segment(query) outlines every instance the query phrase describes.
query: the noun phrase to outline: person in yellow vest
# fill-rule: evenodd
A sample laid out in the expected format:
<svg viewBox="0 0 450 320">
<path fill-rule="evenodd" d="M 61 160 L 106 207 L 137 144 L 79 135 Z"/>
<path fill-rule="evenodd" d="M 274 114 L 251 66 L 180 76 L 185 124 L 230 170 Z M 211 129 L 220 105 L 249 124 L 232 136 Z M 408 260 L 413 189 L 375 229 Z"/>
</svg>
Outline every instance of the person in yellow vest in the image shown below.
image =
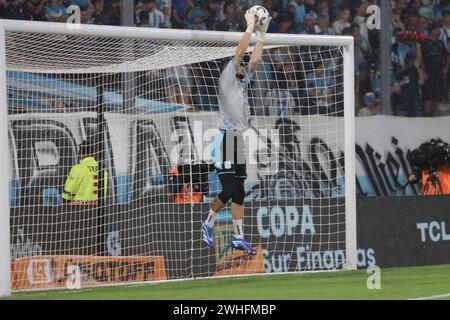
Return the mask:
<svg viewBox="0 0 450 320">
<path fill-rule="evenodd" d="M 62 197 L 71 205 L 97 205 L 98 195 L 98 185 L 99 180 L 98 175 L 98 164 L 94 157 L 93 147 L 86 141 L 83 141 L 79 148 L 80 159 L 81 159 L 80 163 L 72 167 L 66 180 Z M 104 170 L 104 194 L 106 200 L 107 180 L 107 172 Z"/>
</svg>

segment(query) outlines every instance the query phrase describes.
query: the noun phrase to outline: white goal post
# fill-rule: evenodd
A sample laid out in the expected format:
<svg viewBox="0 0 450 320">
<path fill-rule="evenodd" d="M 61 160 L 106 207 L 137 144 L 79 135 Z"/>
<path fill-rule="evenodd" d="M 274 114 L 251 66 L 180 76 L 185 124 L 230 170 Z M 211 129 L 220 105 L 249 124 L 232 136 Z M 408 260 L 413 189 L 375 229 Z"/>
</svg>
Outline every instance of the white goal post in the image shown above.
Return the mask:
<svg viewBox="0 0 450 320">
<path fill-rule="evenodd" d="M 70 89 L 71 102 L 82 100 L 75 96 L 79 92 L 85 93 L 87 89 L 81 87 L 80 83 L 91 83 L 106 78 L 102 75 L 120 74 L 124 76 L 115 81 L 126 92 L 134 90 L 125 88 L 134 85 L 131 81 L 137 81 L 134 72 L 144 71 L 146 67 L 156 70 L 155 64 L 161 64 L 161 68 L 172 68 L 178 60 L 181 65 L 191 65 L 202 62 L 202 57 L 189 57 L 190 45 L 193 52 L 204 53 L 204 61 L 212 61 L 231 56 L 234 52 L 234 47 L 241 39 L 243 33 L 139 28 L 85 25 L 73 25 L 58 23 L 32 22 L 5 20 L 0 21 L 0 149 L 0 216 L 0 297 L 9 295 L 14 291 L 41 288 L 33 283 L 28 283 L 22 287 L 13 287 L 11 266 L 12 260 L 11 230 L 16 222 L 12 223 L 10 203 L 12 203 L 10 194 L 11 184 L 11 161 L 10 146 L 9 121 L 27 121 L 27 113 L 22 111 L 13 115 L 8 115 L 8 106 L 23 98 L 25 90 L 31 97 L 26 103 L 34 103 L 45 100 L 56 100 L 51 91 L 56 91 L 64 81 L 73 81 L 79 87 Z M 319 132 L 326 129 L 326 134 L 336 144 L 342 143 L 344 157 L 342 170 L 345 192 L 341 195 L 345 200 L 345 208 L 342 212 L 344 222 L 336 221 L 337 231 L 329 231 L 328 239 L 333 239 L 333 233 L 339 233 L 339 224 L 344 224 L 345 241 L 337 244 L 345 247 L 345 258 L 339 269 L 355 270 L 357 266 L 355 159 L 354 56 L 353 37 L 341 36 L 321 36 L 281 34 L 267 34 L 265 47 L 277 49 L 284 46 L 305 47 L 308 55 L 319 52 L 319 59 L 326 60 L 320 56 L 320 52 L 330 52 L 336 48 L 342 56 L 343 82 L 342 98 L 333 93 L 335 101 L 343 98 L 343 116 L 337 120 L 325 120 L 328 115 L 322 116 L 318 115 L 310 116 L 295 115 L 296 119 L 304 119 L 306 126 L 318 126 L 312 132 Z M 151 233 L 156 227 L 160 233 L 172 232 L 178 235 L 184 232 L 173 225 L 168 229 L 158 229 L 161 224 L 173 222 L 166 216 L 144 220 L 148 223 L 142 231 L 133 232 L 132 228 L 140 228 L 137 215 L 130 214 L 133 225 L 122 238 L 127 244 L 123 251 L 127 250 L 135 243 L 139 248 L 136 252 L 130 249 L 128 256 L 137 256 L 155 252 L 166 252 L 166 259 L 173 259 L 173 264 L 165 268 L 174 274 L 163 279 L 179 279 L 195 277 L 197 267 L 201 269 L 206 262 L 201 261 L 195 248 L 201 245 L 201 241 L 194 240 L 196 231 L 193 222 L 183 220 L 183 226 L 190 234 L 188 242 L 178 249 L 161 249 L 159 238 L 153 242 L 138 242 L 146 237 L 145 232 Z M 123 52 L 118 55 L 111 53 L 111 61 L 100 61 L 109 54 L 102 51 L 100 56 L 87 61 L 89 57 L 85 55 L 78 61 L 75 55 L 77 48 L 70 48 L 70 55 L 66 61 L 55 61 L 54 71 L 50 60 L 38 59 L 41 52 L 55 50 L 58 57 L 63 57 L 65 48 L 52 48 L 46 47 L 52 40 L 59 41 L 59 36 L 69 36 L 80 40 L 80 50 L 89 50 L 90 43 L 87 39 L 100 39 L 97 48 L 107 50 L 110 43 L 120 43 L 113 48 L 121 48 L 121 40 L 125 43 Z M 92 241 L 85 245 L 86 252 L 95 252 L 96 240 L 104 241 L 105 231 L 101 225 L 88 223 L 92 217 L 87 214 L 87 224 L 74 225 L 74 233 L 84 228 L 98 232 L 103 235 L 88 235 Z M 91 115 L 91 110 L 84 115 L 103 122 L 110 121 L 115 124 L 137 118 L 136 112 L 130 112 L 125 115 L 112 112 L 105 119 L 99 120 L 98 115 Z M 97 104 L 115 103 L 115 99 L 126 100 L 124 96 L 109 92 L 105 96 L 102 85 L 96 85 Z M 175 207 L 172 203 L 156 203 L 152 202 L 137 209 L 158 211 L 162 206 L 182 215 L 184 211 Z M 163 60 L 153 61 L 154 55 L 158 55 L 151 49 L 163 43 L 169 50 L 161 57 L 167 57 L 170 63 Z M 8 97 L 8 83 L 13 76 L 15 82 L 34 81 L 19 85 L 16 89 L 19 98 Z M 42 88 L 41 84 L 52 81 L 54 74 L 58 77 L 51 88 L 46 91 L 46 98 L 33 98 Z M 177 114 L 188 117 L 192 109 L 181 96 L 181 108 L 176 110 Z M 137 46 L 142 52 L 137 58 L 126 61 L 127 51 Z M 40 240 L 46 243 L 58 242 L 57 249 L 63 246 L 64 239 L 57 238 L 53 239 L 50 234 Z M 198 212 L 192 204 L 187 209 L 189 217 L 200 216 L 204 219 L 207 212 Z M 145 120 L 154 118 L 158 121 L 164 121 L 164 114 L 152 113 L 141 116 Z M 261 115 L 257 122 L 262 124 L 277 120 L 268 115 Z M 75 117 L 75 114 L 61 113 L 48 114 L 50 118 Z M 191 261 L 190 270 L 182 270 L 181 258 Z M 105 216 L 105 223 L 117 223 L 117 217 Z M 42 224 L 45 219 L 29 218 L 32 225 Z M 55 229 L 49 228 L 46 232 L 51 233 L 51 230 L 59 230 L 57 217 L 51 224 Z M 251 207 L 257 210 L 262 200 L 255 200 Z M 334 248 L 334 242 L 340 242 L 339 234 L 336 240 L 331 240 L 327 247 Z M 289 53 L 277 53 L 284 54 L 288 64 L 297 65 L 288 57 Z M 154 80 L 149 80 L 146 84 L 152 91 L 155 85 Z M 282 208 L 285 200 L 275 199 L 274 203 Z M 336 195 L 326 195 L 324 200 L 333 202 Z M 26 50 L 26 58 L 21 58 L 21 54 L 12 50 Z M 195 71 L 199 74 L 203 74 L 205 67 L 200 65 Z M 68 256 L 72 250 L 54 249 L 62 251 L 61 255 Z M 316 67 L 305 64 L 306 71 L 314 71 Z M 217 276 L 237 275 L 237 273 L 223 273 L 216 273 Z M 279 242 L 279 247 L 283 249 L 292 246 Z M 339 78 L 335 73 L 330 76 L 335 82 Z M 29 210 L 25 213 L 31 214 L 33 204 L 30 201 Z M 306 240 L 312 248 L 315 240 Z M 275 214 L 274 223 L 281 223 Z M 38 238 L 44 231 L 35 231 Z M 162 139 L 171 140 L 170 133 Z M 181 86 L 179 81 L 169 86 Z M 42 47 L 39 45 L 41 36 L 44 41 Z M 275 53 L 268 53 L 271 59 L 275 57 Z M 44 80 L 41 76 L 49 74 L 49 78 Z M 43 209 L 46 215 L 48 210 L 48 204 Z M 148 100 L 141 99 L 140 103 L 149 103 Z M 307 82 L 302 81 L 298 82 L 299 87 Z M 24 224 L 22 216 L 16 219 Z M 46 252 L 43 256 L 49 257 L 52 253 Z M 176 77 L 179 80 L 179 71 L 175 71 Z M 295 239 L 303 239 L 304 234 L 300 235 Z M 197 117 L 203 116 L 209 119 L 209 115 L 202 114 Z M 330 216 L 341 214 L 337 213 L 330 212 Z M 87 130 L 81 134 L 85 139 Z M 182 43 L 186 47 L 180 47 L 177 43 Z M 146 281 L 138 277 L 133 280 Z M 37 114 L 30 114 L 31 120 Z M 323 60 L 321 68 L 326 68 Z M 57 211 L 62 216 L 67 213 Z M 151 251 L 147 246 L 155 246 Z M 324 221 L 331 218 L 323 216 Z M 85 59 L 88 65 L 82 65 Z M 190 151 L 192 142 L 188 142 Z M 261 228 L 270 228 L 263 224 Z M 300 273 L 304 269 L 295 269 Z M 68 69 L 63 69 L 66 62 Z M 31 78 L 34 73 L 37 79 Z M 134 42 L 130 46 L 127 41 Z M 16 257 L 19 261 L 23 256 Z M 197 47 L 192 44 L 202 44 Z M 114 208 L 120 207 L 114 203 Z M 322 223 L 321 216 L 318 225 Z M 321 267 L 320 271 L 328 269 Z M 303 101 L 310 101 L 308 97 Z M 82 213 L 81 209 L 75 213 Z M 117 261 L 107 263 L 121 263 Z M 338 201 L 337 208 L 341 206 Z M 253 36 L 252 43 L 256 40 Z M 107 210 L 106 205 L 102 210 Z M 174 92 L 180 88 L 174 88 Z M 158 262 L 152 261 L 152 265 Z M 137 103 L 133 98 L 133 103 Z M 271 187 L 266 187 L 266 191 Z M 52 260 L 56 264 L 60 263 Z"/>
</svg>

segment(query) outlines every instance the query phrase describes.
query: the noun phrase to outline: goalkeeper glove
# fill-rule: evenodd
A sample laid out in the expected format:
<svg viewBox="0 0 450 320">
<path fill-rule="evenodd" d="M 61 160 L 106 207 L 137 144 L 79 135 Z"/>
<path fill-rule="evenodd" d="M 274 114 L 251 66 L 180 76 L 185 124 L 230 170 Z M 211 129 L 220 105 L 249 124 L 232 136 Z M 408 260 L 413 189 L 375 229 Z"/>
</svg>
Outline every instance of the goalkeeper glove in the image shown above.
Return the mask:
<svg viewBox="0 0 450 320">
<path fill-rule="evenodd" d="M 246 32 L 249 33 L 253 33 L 255 28 L 256 19 L 255 18 L 255 11 L 253 8 L 246 10 L 245 18 L 247 22 L 247 27 Z"/>
<path fill-rule="evenodd" d="M 265 36 L 267 32 L 269 25 L 272 19 L 273 18 L 269 16 L 269 18 L 266 23 L 262 25 L 258 25 L 255 27 L 256 31 L 256 37 L 257 41 L 261 41 L 264 42 L 265 40 Z"/>
</svg>

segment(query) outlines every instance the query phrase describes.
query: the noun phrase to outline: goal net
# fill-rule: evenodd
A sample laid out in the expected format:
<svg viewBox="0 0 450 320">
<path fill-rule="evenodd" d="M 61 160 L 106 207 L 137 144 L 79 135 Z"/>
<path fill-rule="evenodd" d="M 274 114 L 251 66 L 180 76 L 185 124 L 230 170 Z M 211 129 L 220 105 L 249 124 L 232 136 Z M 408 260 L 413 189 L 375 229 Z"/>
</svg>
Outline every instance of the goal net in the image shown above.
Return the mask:
<svg viewBox="0 0 450 320">
<path fill-rule="evenodd" d="M 268 34 L 264 52 L 248 90 L 252 126 L 244 134 L 248 177 L 245 183 L 244 236 L 258 253 L 251 256 L 232 249 L 230 243 L 233 232 L 230 205 L 219 213 L 214 228 L 215 248 L 209 249 L 203 241 L 200 227 L 208 214 L 210 203 L 221 190 L 211 153 L 218 130 L 218 82 L 222 66 L 233 54 L 242 34 L 86 26 L 72 28 L 59 24 L 4 21 L 0 47 L 6 61 L 0 77 L 2 103 L 1 128 L 8 127 L 0 135 L 7 147 L 0 159 L 0 190 L 5 190 L 1 211 L 1 236 L 10 238 L 0 248 L 1 267 L 10 267 L 9 275 L 1 279 L 1 293 L 34 289 L 65 288 L 238 275 L 354 269 L 356 265 L 356 243 L 354 189 L 353 84 L 352 38 L 344 37 L 316 37 Z M 87 197 L 77 197 L 66 185 L 89 181 Z M 89 171 L 71 169 L 82 161 Z"/>
</svg>

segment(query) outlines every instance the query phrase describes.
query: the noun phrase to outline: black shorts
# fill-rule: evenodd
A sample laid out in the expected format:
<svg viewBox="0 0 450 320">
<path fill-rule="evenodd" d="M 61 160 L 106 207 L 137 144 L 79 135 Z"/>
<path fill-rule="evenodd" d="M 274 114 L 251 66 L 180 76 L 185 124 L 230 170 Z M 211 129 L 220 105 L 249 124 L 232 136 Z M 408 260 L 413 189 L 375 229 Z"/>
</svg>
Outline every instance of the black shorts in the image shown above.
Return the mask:
<svg viewBox="0 0 450 320">
<path fill-rule="evenodd" d="M 217 173 L 219 176 L 227 174 L 233 174 L 237 178 L 247 179 L 245 155 L 245 147 L 242 130 L 220 130 L 219 134 L 215 138 L 212 150 L 212 156 Z"/>
</svg>

